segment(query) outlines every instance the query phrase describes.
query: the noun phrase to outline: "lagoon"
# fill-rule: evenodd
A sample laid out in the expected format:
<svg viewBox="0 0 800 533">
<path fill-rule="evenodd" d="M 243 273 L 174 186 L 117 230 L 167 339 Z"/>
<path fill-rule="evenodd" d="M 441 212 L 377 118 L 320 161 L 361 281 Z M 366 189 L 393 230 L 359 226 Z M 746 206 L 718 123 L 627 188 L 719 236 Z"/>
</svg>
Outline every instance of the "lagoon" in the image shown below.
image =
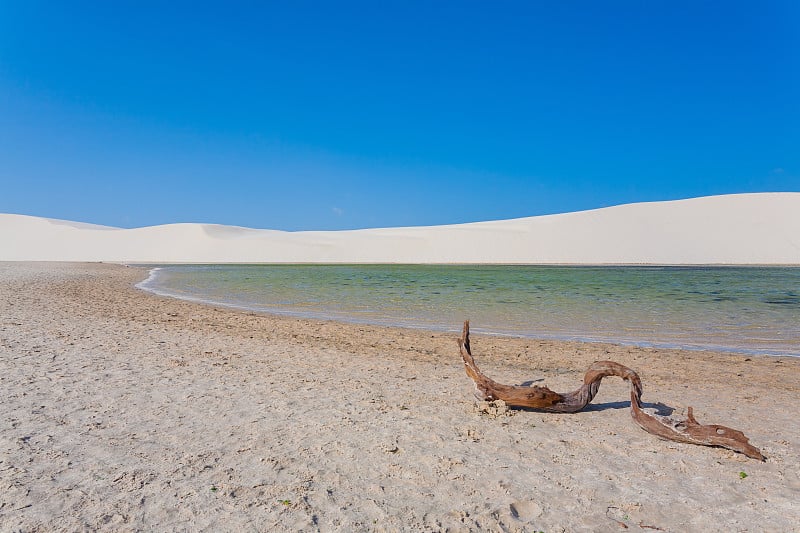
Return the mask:
<svg viewBox="0 0 800 533">
<path fill-rule="evenodd" d="M 800 267 L 708 267 L 456 265 L 262 265 L 154 265 L 149 278 L 138 286 L 158 294 L 258 312 L 363 323 L 452 331 L 458 331 L 464 319 L 470 319 L 476 333 L 703 350 L 728 351 L 738 353 L 800 356 Z"/>
</svg>

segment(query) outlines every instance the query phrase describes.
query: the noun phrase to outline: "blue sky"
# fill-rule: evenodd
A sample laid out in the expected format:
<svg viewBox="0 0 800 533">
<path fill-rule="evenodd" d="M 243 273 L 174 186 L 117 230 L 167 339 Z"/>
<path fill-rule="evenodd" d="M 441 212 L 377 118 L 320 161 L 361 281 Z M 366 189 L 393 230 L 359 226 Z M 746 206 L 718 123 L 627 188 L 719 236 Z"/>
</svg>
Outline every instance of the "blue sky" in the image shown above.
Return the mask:
<svg viewBox="0 0 800 533">
<path fill-rule="evenodd" d="M 373 2 L 13 2 L 0 0 L 0 211 L 131 227 L 177 222 L 205 222 L 290 230 L 445 224 L 556 213 L 625 203 L 755 191 L 800 191 L 800 3 L 787 2 Z"/>
</svg>

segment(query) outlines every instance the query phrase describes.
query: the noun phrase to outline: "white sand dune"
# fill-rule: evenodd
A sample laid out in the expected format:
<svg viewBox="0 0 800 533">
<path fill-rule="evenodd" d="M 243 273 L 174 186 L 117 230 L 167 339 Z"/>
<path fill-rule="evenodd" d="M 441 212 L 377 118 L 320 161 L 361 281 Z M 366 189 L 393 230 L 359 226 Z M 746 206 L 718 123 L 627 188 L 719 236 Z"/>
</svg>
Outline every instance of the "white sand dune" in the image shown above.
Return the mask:
<svg viewBox="0 0 800 533">
<path fill-rule="evenodd" d="M 675 201 L 631 204 L 580 212 L 497 221 L 441 226 L 371 229 L 364 230 L 288 232 L 203 224 L 176 224 L 130 229 L 114 228 L 21 215 L 0 214 L 0 261 L 91 261 L 161 263 L 313 262 L 318 263 L 485 263 L 642 264 L 800 264 L 800 192 L 726 195 Z"/>
</svg>

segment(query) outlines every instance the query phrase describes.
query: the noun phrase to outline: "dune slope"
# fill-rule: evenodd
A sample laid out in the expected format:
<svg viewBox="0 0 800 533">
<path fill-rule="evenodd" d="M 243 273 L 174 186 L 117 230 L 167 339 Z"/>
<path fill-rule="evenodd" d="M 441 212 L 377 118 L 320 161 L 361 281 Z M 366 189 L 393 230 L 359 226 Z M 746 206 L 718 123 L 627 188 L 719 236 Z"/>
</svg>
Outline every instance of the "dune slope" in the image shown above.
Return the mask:
<svg viewBox="0 0 800 533">
<path fill-rule="evenodd" d="M 20 215 L 0 214 L 0 261 L 89 261 L 165 263 L 174 262 L 202 263 L 209 262 L 471 263 L 662 264 L 800 264 L 800 193 L 760 193 L 717 196 L 675 201 L 632 204 L 580 212 L 497 221 L 441 226 L 373 229 L 364 230 L 288 232 L 203 224 L 177 224 L 129 229 L 112 228 Z"/>
</svg>

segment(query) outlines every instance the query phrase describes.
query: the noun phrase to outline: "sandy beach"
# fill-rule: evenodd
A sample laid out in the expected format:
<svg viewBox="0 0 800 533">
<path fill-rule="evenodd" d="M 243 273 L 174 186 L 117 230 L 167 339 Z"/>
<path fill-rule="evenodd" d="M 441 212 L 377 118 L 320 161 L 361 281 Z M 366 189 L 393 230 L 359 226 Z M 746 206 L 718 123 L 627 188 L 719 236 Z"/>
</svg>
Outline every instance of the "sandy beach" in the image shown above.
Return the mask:
<svg viewBox="0 0 800 533">
<path fill-rule="evenodd" d="M 505 383 L 535 382 L 561 392 L 575 389 L 592 361 L 608 358 L 637 370 L 644 383 L 644 402 L 661 402 L 682 415 L 690 405 L 700 423 L 719 423 L 742 430 L 768 458 L 763 463 L 727 450 L 663 441 L 641 430 L 630 420 L 627 384 L 619 380 L 605 380 L 593 405 L 578 414 L 550 414 L 516 410 L 484 412 L 477 408 L 455 344 L 458 334 L 357 325 L 252 314 L 155 296 L 133 287 L 147 276 L 147 269 L 105 264 L 71 263 L 0 263 L 0 531 L 150 530 L 235 531 L 799 531 L 800 514 L 800 425 L 795 410 L 800 387 L 800 359 L 493 337 L 472 336 L 474 357 L 487 374 Z"/>
</svg>

